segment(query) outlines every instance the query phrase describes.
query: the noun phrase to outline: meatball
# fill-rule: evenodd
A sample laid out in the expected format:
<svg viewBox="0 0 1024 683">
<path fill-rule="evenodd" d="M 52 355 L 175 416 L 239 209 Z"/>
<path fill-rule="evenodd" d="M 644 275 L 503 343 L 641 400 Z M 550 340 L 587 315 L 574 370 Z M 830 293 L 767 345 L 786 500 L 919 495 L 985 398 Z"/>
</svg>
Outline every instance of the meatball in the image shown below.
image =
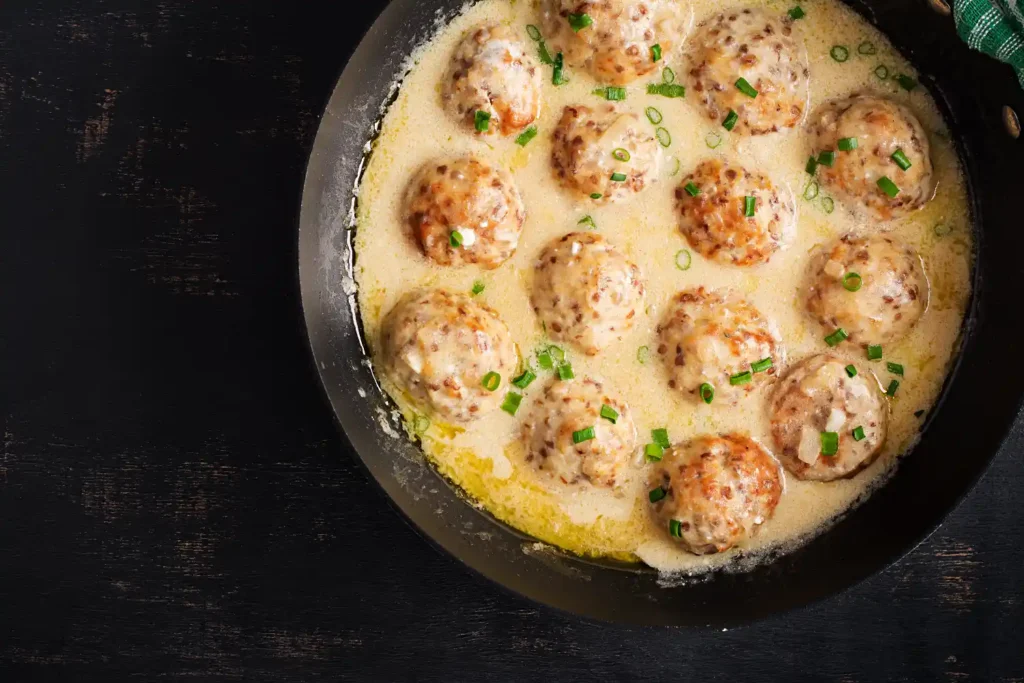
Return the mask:
<svg viewBox="0 0 1024 683">
<path fill-rule="evenodd" d="M 792 21 L 758 9 L 737 9 L 718 14 L 703 23 L 690 41 L 688 49 L 689 63 L 688 79 L 691 92 L 701 104 L 708 119 L 722 124 L 732 110 L 738 115 L 732 132 L 753 135 L 767 134 L 798 125 L 805 115 L 809 94 L 809 72 L 806 48 L 793 37 Z M 752 98 L 736 85 L 742 77 L 757 93 Z"/>
<path fill-rule="evenodd" d="M 392 380 L 414 400 L 442 418 L 457 422 L 469 422 L 499 407 L 506 393 L 503 389 L 518 365 L 518 352 L 508 329 L 495 311 L 471 299 L 468 295 L 440 290 L 412 292 L 402 298 L 384 321 L 382 346 L 387 373 Z M 494 390 L 484 387 L 484 379 L 489 373 L 496 373 L 500 377 Z"/>
<path fill-rule="evenodd" d="M 922 206 L 934 196 L 935 186 L 928 139 L 919 121 L 909 109 L 889 100 L 872 96 L 860 95 L 827 104 L 813 115 L 811 130 L 814 153 L 834 151 L 833 166 L 820 165 L 817 172 L 819 180 L 850 207 L 878 220 L 887 220 L 904 215 Z M 898 190 L 894 197 L 878 184 L 882 178 L 887 178 Z M 856 139 L 856 147 L 851 150 L 839 150 L 839 140 Z"/>
<path fill-rule="evenodd" d="M 491 135 L 498 133 L 505 136 L 517 133 L 535 121 L 540 113 L 543 74 L 537 63 L 510 28 L 493 24 L 479 27 L 469 33 L 456 48 L 442 85 L 442 101 L 447 112 L 475 134 Z M 476 125 L 477 111 L 491 115 L 486 131 L 480 131 Z"/>
<path fill-rule="evenodd" d="M 645 290 L 638 267 L 627 259 L 604 238 L 592 233 L 574 232 L 550 242 L 539 257 L 531 299 L 534 310 L 544 325 L 549 336 L 553 339 L 572 343 L 589 355 L 594 355 L 632 328 L 638 309 L 642 310 Z"/>
<path fill-rule="evenodd" d="M 552 163 L 554 171 L 562 185 L 580 196 L 602 201 L 619 201 L 642 191 L 647 185 L 656 181 L 662 157 L 661 149 L 649 125 L 644 125 L 636 114 L 627 112 L 614 105 L 605 104 L 594 107 L 579 105 L 565 108 L 561 119 L 553 135 Z"/>
<path fill-rule="evenodd" d="M 779 465 L 761 445 L 744 435 L 728 434 L 721 436 L 700 436 L 687 443 L 669 448 L 652 473 L 650 498 L 653 502 L 653 514 L 667 532 L 694 554 L 707 554 L 725 551 L 756 535 L 764 523 L 771 519 L 784 489 Z"/>
<path fill-rule="evenodd" d="M 628 405 L 597 379 L 583 378 L 571 381 L 553 381 L 530 411 L 523 424 L 523 437 L 526 447 L 526 460 L 552 480 L 570 485 L 585 482 L 596 487 L 614 488 L 625 480 L 636 445 L 636 429 Z M 614 421 L 601 417 L 602 406 L 610 407 L 618 415 Z"/>
<path fill-rule="evenodd" d="M 921 258 L 913 249 L 892 237 L 881 235 L 862 237 L 848 234 L 821 249 L 811 260 L 807 304 L 808 311 L 830 332 L 838 328 L 845 330 L 851 341 L 864 345 L 877 345 L 896 341 L 906 336 L 928 307 L 929 284 Z"/>
<path fill-rule="evenodd" d="M 828 481 L 853 474 L 872 462 L 879 453 L 885 441 L 888 417 L 888 408 L 875 375 L 853 366 L 854 377 L 847 370 L 847 362 L 830 355 L 825 354 L 810 357 L 796 366 L 782 379 L 771 400 L 770 407 L 771 432 L 781 460 L 788 470 L 803 480 Z M 833 455 L 822 454 L 825 432 L 838 434 L 838 451 Z"/>
<path fill-rule="evenodd" d="M 681 0 L 543 0 L 542 7 L 544 32 L 554 52 L 562 52 L 570 66 L 588 70 L 598 82 L 616 85 L 625 85 L 661 67 L 666 62 L 653 60 L 652 47 L 659 45 L 664 59 L 668 58 L 682 42 L 692 20 L 692 10 Z M 570 15 L 588 16 L 592 23 L 576 31 L 570 22 Z"/>
<path fill-rule="evenodd" d="M 743 298 L 731 292 L 710 291 L 701 287 L 678 293 L 670 303 L 664 320 L 658 327 L 659 342 L 658 351 L 669 373 L 669 386 L 695 401 L 701 401 L 700 390 L 702 384 L 710 384 L 714 390 L 714 402 L 733 404 L 774 379 L 783 361 L 783 350 L 778 334 L 755 307 Z"/>
<path fill-rule="evenodd" d="M 442 266 L 456 266 L 476 264 L 488 269 L 496 268 L 513 255 L 516 250 L 526 216 L 524 203 L 510 173 L 474 156 L 440 158 L 426 164 L 412 180 L 406 192 L 404 214 L 405 220 L 426 256 Z"/>
<path fill-rule="evenodd" d="M 781 192 L 763 175 L 712 158 L 699 164 L 695 170 L 684 178 L 675 192 L 680 229 L 691 246 L 701 255 L 727 265 L 746 266 L 765 263 L 788 242 L 795 225 L 795 203 L 790 191 Z M 749 197 L 753 197 L 753 205 L 748 207 Z"/>
</svg>

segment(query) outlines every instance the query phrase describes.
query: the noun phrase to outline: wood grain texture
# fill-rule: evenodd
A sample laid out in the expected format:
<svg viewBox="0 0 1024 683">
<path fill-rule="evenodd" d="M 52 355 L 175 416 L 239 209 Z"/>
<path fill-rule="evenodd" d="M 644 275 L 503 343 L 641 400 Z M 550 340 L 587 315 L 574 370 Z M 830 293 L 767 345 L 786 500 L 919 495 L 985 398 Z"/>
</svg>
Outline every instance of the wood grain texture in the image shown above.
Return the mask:
<svg viewBox="0 0 1024 683">
<path fill-rule="evenodd" d="M 320 110 L 349 50 L 381 2 L 325 6 L 279 1 L 7 0 L 0 5 L 0 172 L 3 248 L 0 252 L 0 423 L 0 680 L 405 681 L 702 680 L 715 681 L 934 681 L 1024 683 L 1024 507 L 1024 429 L 1009 443 L 979 486 L 939 532 L 899 564 L 833 600 L 736 631 L 699 635 L 663 630 L 622 629 L 558 615 L 506 594 L 436 552 L 398 519 L 349 456 L 318 390 L 301 329 L 295 273 L 295 223 L 304 162 Z"/>
</svg>

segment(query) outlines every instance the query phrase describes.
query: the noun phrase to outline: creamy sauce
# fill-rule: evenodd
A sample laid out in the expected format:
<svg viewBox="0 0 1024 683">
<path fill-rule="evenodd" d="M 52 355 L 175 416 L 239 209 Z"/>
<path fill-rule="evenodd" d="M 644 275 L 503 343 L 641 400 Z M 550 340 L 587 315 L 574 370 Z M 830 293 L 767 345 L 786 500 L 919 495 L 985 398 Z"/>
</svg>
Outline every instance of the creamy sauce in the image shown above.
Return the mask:
<svg viewBox="0 0 1024 683">
<path fill-rule="evenodd" d="M 363 324 L 378 369 L 382 318 L 405 292 L 424 285 L 468 292 L 478 280 L 486 286 L 478 298 L 501 313 L 525 359 L 547 341 L 529 303 L 535 258 L 549 239 L 588 227 L 577 222 L 591 215 L 598 231 L 641 267 L 647 286 L 647 311 L 624 339 L 592 358 L 565 347 L 577 375 L 601 376 L 631 405 L 642 445 L 654 428 L 667 427 L 674 443 L 705 433 L 744 432 L 772 450 L 766 415 L 767 391 L 748 398 L 737 406 L 692 404 L 667 386 L 667 373 L 656 353 L 656 327 L 672 294 L 689 287 L 732 288 L 745 294 L 779 330 L 786 350 L 785 369 L 806 356 L 825 351 L 824 332 L 804 311 L 804 278 L 811 251 L 852 229 L 870 233 L 880 227 L 861 222 L 836 200 L 833 213 L 826 213 L 828 191 L 823 187 L 816 200 L 803 199 L 810 137 L 800 129 L 755 138 L 731 135 L 704 119 L 691 101 L 646 95 L 646 83 L 660 80 L 656 75 L 630 84 L 625 107 L 642 115 L 646 106 L 658 107 L 673 138 L 655 184 L 633 199 L 602 207 L 572 199 L 552 177 L 550 136 L 565 105 L 602 103 L 591 92 L 601 85 L 581 70 L 568 70 L 569 84 L 555 88 L 547 66 L 538 136 L 524 149 L 514 144 L 514 137 L 474 139 L 442 110 L 439 87 L 455 45 L 469 29 L 490 20 L 513 26 L 531 51 L 525 25 L 540 23 L 537 5 L 525 0 L 484 0 L 467 9 L 413 56 L 415 63 L 385 119 L 359 191 L 356 271 Z M 938 186 L 936 197 L 921 210 L 884 227 L 922 254 L 931 283 L 930 307 L 908 338 L 884 348 L 886 359 L 902 363 L 907 371 L 894 401 L 888 439 L 881 457 L 854 478 L 827 483 L 803 482 L 786 473 L 786 489 L 773 517 L 746 546 L 720 555 L 699 557 L 681 550 L 649 516 L 644 460 L 638 453 L 630 481 L 616 493 L 584 488 L 549 490 L 526 462 L 518 439 L 521 421 L 545 383 L 538 380 L 527 390 L 516 418 L 498 410 L 464 428 L 428 420 L 381 376 L 437 468 L 495 516 L 537 538 L 581 554 L 642 561 L 662 571 L 691 573 L 790 548 L 814 535 L 882 482 L 900 455 L 914 446 L 922 421 L 914 412 L 928 410 L 937 398 L 955 353 L 970 291 L 971 244 L 968 202 L 959 162 L 941 115 L 923 86 L 909 93 L 873 75 L 878 64 L 895 73 L 916 73 L 883 36 L 848 8 L 832 0 L 803 0 L 806 17 L 794 24 L 806 47 L 811 71 L 810 112 L 826 101 L 868 88 L 910 106 L 928 133 Z M 404 188 L 421 165 L 436 156 L 472 152 L 512 171 L 529 212 L 516 255 L 497 270 L 438 267 L 423 256 L 400 220 Z M 676 267 L 675 254 L 688 246 L 677 227 L 672 194 L 680 177 L 708 157 L 719 157 L 761 172 L 794 194 L 798 226 L 789 245 L 763 267 L 743 268 L 718 265 L 692 252 L 692 266 L 684 272 Z M 834 351 L 873 371 L 884 385 L 892 379 L 883 363 L 867 363 L 860 348 L 846 343 Z M 696 0 L 692 4 L 696 24 L 723 8 L 718 0 Z M 739 0 L 731 6 L 764 6 L 781 15 L 791 4 Z M 828 55 L 835 43 L 849 47 L 850 60 L 839 64 Z M 858 55 L 857 46 L 866 40 L 878 47 L 876 56 Z M 666 54 L 666 63 L 683 74 L 683 59 Z M 640 363 L 640 347 L 652 347 L 647 363 Z M 708 135 L 722 137 L 718 148 L 708 148 Z M 936 225 L 946 226 L 948 234 L 936 235 Z"/>
</svg>

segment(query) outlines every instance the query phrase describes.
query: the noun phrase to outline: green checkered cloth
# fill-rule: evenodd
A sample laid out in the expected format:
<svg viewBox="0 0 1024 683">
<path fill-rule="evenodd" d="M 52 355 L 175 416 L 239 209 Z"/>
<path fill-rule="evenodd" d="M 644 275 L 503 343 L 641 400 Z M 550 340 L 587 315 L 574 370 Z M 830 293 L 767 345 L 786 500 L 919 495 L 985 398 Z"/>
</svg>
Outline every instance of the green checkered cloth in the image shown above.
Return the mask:
<svg viewBox="0 0 1024 683">
<path fill-rule="evenodd" d="M 971 48 L 982 52 L 1012 66 L 1017 74 L 1021 85 L 1024 86 L 1024 11 L 1022 7 L 1024 0 L 954 0 L 954 17 L 959 35 Z"/>
</svg>

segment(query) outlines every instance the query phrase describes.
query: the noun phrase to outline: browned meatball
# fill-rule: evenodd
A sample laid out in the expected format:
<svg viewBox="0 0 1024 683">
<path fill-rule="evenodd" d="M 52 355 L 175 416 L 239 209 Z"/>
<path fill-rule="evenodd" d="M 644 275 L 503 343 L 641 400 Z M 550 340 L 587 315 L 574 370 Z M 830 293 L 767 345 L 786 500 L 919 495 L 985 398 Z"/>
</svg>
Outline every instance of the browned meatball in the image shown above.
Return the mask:
<svg viewBox="0 0 1024 683">
<path fill-rule="evenodd" d="M 404 213 L 406 221 L 426 256 L 442 266 L 458 266 L 476 264 L 489 269 L 497 268 L 515 253 L 526 215 L 523 201 L 510 173 L 474 156 L 439 158 L 426 164 L 411 181 L 406 193 Z"/>
<path fill-rule="evenodd" d="M 552 339 L 571 342 L 589 355 L 594 355 L 632 328 L 638 311 L 643 309 L 644 286 L 637 266 L 628 260 L 603 237 L 592 233 L 574 232 L 552 241 L 540 254 L 531 298 L 534 309 Z"/>
<path fill-rule="evenodd" d="M 384 320 L 382 345 L 385 367 L 390 378 L 415 401 L 444 419 L 460 422 L 471 421 L 499 407 L 505 395 L 508 382 L 518 363 L 518 354 L 509 330 L 495 311 L 464 294 L 438 290 L 412 292 L 402 298 Z M 501 376 L 494 391 L 484 387 L 484 377 L 492 372 Z"/>
<path fill-rule="evenodd" d="M 769 262 L 773 254 L 785 246 L 795 224 L 795 206 L 790 192 L 781 192 L 763 175 L 714 159 L 704 160 L 692 173 L 684 177 L 675 192 L 680 229 L 692 247 L 703 256 L 727 265 L 748 266 Z M 748 197 L 753 197 L 753 216 L 747 216 Z"/>
<path fill-rule="evenodd" d="M 600 202 L 615 202 L 634 196 L 656 180 L 662 157 L 660 146 L 653 134 L 653 128 L 641 121 L 637 115 L 610 104 L 603 104 L 593 108 L 583 105 L 566 107 L 553 136 L 552 164 L 556 176 L 564 186 L 575 193 L 578 197 Z"/>
<path fill-rule="evenodd" d="M 446 110 L 468 130 L 480 135 L 509 135 L 518 133 L 536 120 L 540 113 L 543 76 L 540 67 L 511 29 L 500 25 L 487 24 L 471 31 L 456 48 L 442 86 L 442 99 Z M 486 130 L 480 131 L 476 126 L 477 111 L 491 115 Z"/>
<path fill-rule="evenodd" d="M 841 327 L 853 342 L 865 345 L 883 344 L 899 340 L 907 335 L 926 310 L 929 296 L 929 283 L 920 257 L 914 250 L 892 237 L 881 235 L 861 237 L 848 234 L 821 249 L 810 262 L 807 309 L 829 332 Z"/>
<path fill-rule="evenodd" d="M 815 153 L 834 151 L 833 166 L 820 165 L 817 172 L 818 179 L 848 205 L 878 220 L 887 220 L 904 215 L 921 207 L 933 197 L 935 190 L 928 138 L 917 118 L 907 107 L 883 98 L 867 95 L 859 95 L 827 104 L 815 113 L 810 126 Z M 881 178 L 887 178 L 898 188 L 898 193 L 891 197 L 879 184 Z M 857 140 L 854 150 L 839 150 L 839 140 Z M 902 169 L 894 154 L 909 167 Z"/>
<path fill-rule="evenodd" d="M 802 121 L 807 107 L 809 74 L 806 50 L 795 38 L 791 21 L 760 9 L 733 9 L 716 15 L 702 24 L 688 44 L 690 67 L 688 74 L 690 92 L 702 105 L 707 118 L 718 123 L 723 123 L 730 111 L 735 111 L 738 117 L 732 132 L 753 135 L 765 134 L 796 126 Z M 751 98 L 735 85 L 741 77 L 758 93 Z"/>
<path fill-rule="evenodd" d="M 771 430 L 780 458 L 787 469 L 801 479 L 828 481 L 853 474 L 868 465 L 877 457 L 885 442 L 888 417 L 888 408 L 875 375 L 833 356 L 825 354 L 810 357 L 796 366 L 780 383 L 772 398 L 770 408 Z M 838 451 L 832 455 L 822 454 L 822 433 L 838 434 Z"/>
<path fill-rule="evenodd" d="M 668 449 L 652 473 L 650 497 L 653 501 L 653 514 L 664 530 L 692 553 L 705 554 L 725 551 L 755 536 L 763 524 L 771 518 L 782 494 L 783 486 L 779 465 L 762 446 L 745 435 L 727 434 L 722 436 L 702 436 Z"/>
<path fill-rule="evenodd" d="M 636 431 L 629 406 L 600 380 L 587 377 L 570 381 L 552 381 L 528 414 L 523 427 L 523 436 L 526 446 L 526 460 L 552 480 L 566 484 L 588 483 L 597 487 L 614 488 L 624 480 L 636 443 Z M 601 416 L 602 406 L 607 406 L 618 414 L 614 422 Z M 580 436 L 589 429 L 593 429 L 593 436 L 585 439 Z"/>
</svg>

